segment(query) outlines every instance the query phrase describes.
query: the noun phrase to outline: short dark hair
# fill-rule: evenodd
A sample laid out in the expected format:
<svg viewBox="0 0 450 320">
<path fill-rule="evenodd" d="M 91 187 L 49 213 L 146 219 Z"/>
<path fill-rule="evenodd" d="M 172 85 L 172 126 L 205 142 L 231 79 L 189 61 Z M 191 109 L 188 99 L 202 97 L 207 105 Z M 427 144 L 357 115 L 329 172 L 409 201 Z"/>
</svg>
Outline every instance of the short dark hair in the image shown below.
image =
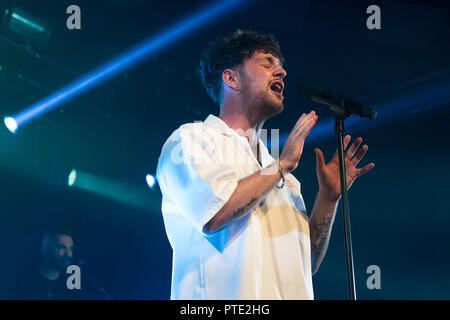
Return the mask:
<svg viewBox="0 0 450 320">
<path fill-rule="evenodd" d="M 264 34 L 259 32 L 248 30 L 237 29 L 234 33 L 224 38 L 209 43 L 209 46 L 203 53 L 196 71 L 202 82 L 208 94 L 213 100 L 219 104 L 221 103 L 222 85 L 222 74 L 224 69 L 236 67 L 244 63 L 245 59 L 251 58 L 256 51 L 273 54 L 277 58 L 283 63 L 284 59 L 281 53 L 279 44 L 275 37 L 271 34 Z"/>
<path fill-rule="evenodd" d="M 58 235 L 65 235 L 71 237 L 73 240 L 73 235 L 72 231 L 68 228 L 59 226 L 50 226 L 44 230 L 42 237 L 42 250 L 44 251 L 51 239 L 56 239 L 54 238 Z"/>
</svg>

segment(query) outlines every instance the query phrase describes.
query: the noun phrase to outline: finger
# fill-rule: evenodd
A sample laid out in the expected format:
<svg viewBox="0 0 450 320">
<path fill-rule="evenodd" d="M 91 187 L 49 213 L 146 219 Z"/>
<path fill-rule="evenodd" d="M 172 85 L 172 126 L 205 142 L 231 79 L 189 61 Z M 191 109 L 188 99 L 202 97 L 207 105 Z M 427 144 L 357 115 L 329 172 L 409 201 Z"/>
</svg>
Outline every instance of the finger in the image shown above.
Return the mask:
<svg viewBox="0 0 450 320">
<path fill-rule="evenodd" d="M 297 127 L 295 132 L 297 135 L 301 135 L 304 131 L 306 127 L 310 124 L 310 122 L 317 118 L 316 116 L 307 115 L 305 119 L 303 119 L 303 121 L 299 123 Z"/>
<path fill-rule="evenodd" d="M 306 116 L 305 112 L 304 114 L 303 112 L 302 114 L 299 118 L 294 126 L 294 127 L 297 126 L 298 123 L 303 120 Z"/>
<path fill-rule="evenodd" d="M 363 145 L 358 152 L 353 158 L 351 161 L 351 162 L 355 167 L 358 164 L 363 157 L 367 151 L 368 150 L 368 146 L 367 145 Z"/>
<path fill-rule="evenodd" d="M 356 170 L 357 177 L 361 176 L 368 172 L 374 168 L 375 164 L 372 162 L 361 168 Z"/>
<path fill-rule="evenodd" d="M 315 116 L 315 111 L 313 110 L 307 114 L 303 113 L 302 115 L 297 122 L 295 126 L 297 128 L 310 119 Z"/>
<path fill-rule="evenodd" d="M 308 114 L 302 114 L 302 115 L 299 119 L 295 125 L 293 129 L 294 134 L 298 134 L 300 130 L 301 131 L 304 124 L 314 117 L 315 113 L 314 111 L 313 111 Z"/>
<path fill-rule="evenodd" d="M 343 140 L 344 144 L 344 150 L 347 148 L 349 141 L 350 143 L 351 137 L 350 135 L 346 135 Z"/>
<path fill-rule="evenodd" d="M 306 114 L 307 113 L 302 113 L 302 114 L 299 118 L 296 124 L 296 125 L 302 121 L 304 119 L 311 116 L 315 115 L 315 111 L 314 110 L 310 111 L 310 112 Z"/>
<path fill-rule="evenodd" d="M 315 148 L 314 150 L 316 155 L 316 169 L 320 169 L 324 168 L 325 164 L 325 162 L 323 153 L 319 148 Z"/>
<path fill-rule="evenodd" d="M 343 149 L 345 150 L 346 149 L 349 142 L 351 138 L 351 136 L 350 135 L 346 135 L 343 140 L 344 145 Z M 337 160 L 338 156 L 338 150 L 339 150 L 338 148 L 333 156 L 331 161 L 336 160 Z"/>
<path fill-rule="evenodd" d="M 347 151 L 346 153 L 346 157 L 351 160 L 359 146 L 361 145 L 363 139 L 361 137 L 357 137 L 359 138 L 356 138 L 350 147 Z"/>
<path fill-rule="evenodd" d="M 315 117 L 311 119 L 307 122 L 304 125 L 301 129 L 299 133 L 298 137 L 305 139 L 307 135 L 308 135 L 310 131 L 314 126 L 315 125 L 318 118 L 317 116 L 313 116 Z"/>
</svg>

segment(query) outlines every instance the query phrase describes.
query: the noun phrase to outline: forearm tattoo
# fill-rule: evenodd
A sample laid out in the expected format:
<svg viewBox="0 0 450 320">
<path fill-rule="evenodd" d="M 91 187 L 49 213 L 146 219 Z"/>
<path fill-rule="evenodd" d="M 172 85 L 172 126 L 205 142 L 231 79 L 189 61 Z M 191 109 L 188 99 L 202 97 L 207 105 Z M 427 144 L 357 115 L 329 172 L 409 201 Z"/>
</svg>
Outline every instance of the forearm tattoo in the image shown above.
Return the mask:
<svg viewBox="0 0 450 320">
<path fill-rule="evenodd" d="M 248 211 L 248 209 L 252 207 L 255 201 L 257 201 L 258 198 L 254 197 L 244 206 L 235 210 L 233 213 L 233 217 L 236 218 L 244 214 Z"/>
<path fill-rule="evenodd" d="M 326 246 L 330 228 L 332 223 L 332 217 L 326 217 L 322 223 L 317 223 L 316 221 L 312 221 L 311 228 L 311 247 L 313 255 L 319 255 L 323 250 Z"/>
</svg>

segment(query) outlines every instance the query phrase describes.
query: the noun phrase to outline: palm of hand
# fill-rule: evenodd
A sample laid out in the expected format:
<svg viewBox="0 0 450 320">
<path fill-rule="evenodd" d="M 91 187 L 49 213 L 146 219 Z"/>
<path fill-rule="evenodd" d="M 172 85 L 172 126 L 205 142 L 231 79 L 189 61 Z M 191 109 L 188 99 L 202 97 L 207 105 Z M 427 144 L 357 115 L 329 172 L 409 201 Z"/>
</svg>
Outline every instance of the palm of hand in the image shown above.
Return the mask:
<svg viewBox="0 0 450 320">
<path fill-rule="evenodd" d="M 325 164 L 323 153 L 320 149 L 316 148 L 315 150 L 316 154 L 316 168 L 319 185 L 319 189 L 326 197 L 330 201 L 337 201 L 341 195 L 340 175 L 339 168 L 339 160 L 337 150 L 329 163 Z M 347 190 L 352 184 L 356 178 L 368 172 L 374 167 L 374 163 L 370 163 L 360 169 L 356 167 L 359 162 L 363 157 L 368 149 L 367 144 L 361 147 L 357 153 L 357 151 L 362 142 L 362 138 L 358 137 L 345 153 L 346 176 Z M 348 134 L 344 139 L 344 150 L 347 146 L 351 137 Z"/>
</svg>

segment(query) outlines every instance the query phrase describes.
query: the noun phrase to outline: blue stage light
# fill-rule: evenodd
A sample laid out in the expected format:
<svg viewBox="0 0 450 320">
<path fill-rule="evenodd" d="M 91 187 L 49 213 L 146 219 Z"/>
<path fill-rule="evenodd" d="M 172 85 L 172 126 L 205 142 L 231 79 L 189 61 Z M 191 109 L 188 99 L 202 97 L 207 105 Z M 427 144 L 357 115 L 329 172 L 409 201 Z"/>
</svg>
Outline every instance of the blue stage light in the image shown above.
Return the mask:
<svg viewBox="0 0 450 320">
<path fill-rule="evenodd" d="M 154 176 L 149 174 L 147 174 L 146 177 L 146 181 L 148 185 L 152 190 L 155 185 L 156 181 L 156 180 Z"/>
<path fill-rule="evenodd" d="M 10 131 L 14 134 L 18 127 L 16 120 L 12 117 L 5 117 L 4 119 L 4 123 L 5 125 L 8 129 Z"/>
<path fill-rule="evenodd" d="M 14 116 L 16 126 L 10 125 L 15 130 L 8 129 L 13 132 L 26 123 L 53 109 L 59 105 L 93 87 L 105 81 L 120 72 L 136 64 L 141 61 L 149 55 L 155 53 L 179 40 L 186 38 L 187 34 L 194 31 L 207 24 L 215 22 L 224 17 L 226 13 L 236 12 L 238 8 L 249 4 L 254 1 L 230 0 L 227 0 L 218 2 L 216 1 L 201 8 L 184 18 L 171 25 L 167 28 L 142 42 L 123 54 L 115 58 L 86 75 L 63 88 L 52 95 L 38 102 Z"/>
<path fill-rule="evenodd" d="M 124 204 L 130 206 L 148 211 L 156 212 L 160 211 L 160 207 L 161 201 L 158 193 L 150 192 L 143 186 L 135 186 L 129 182 L 121 181 L 106 177 L 97 175 L 78 169 L 74 169 L 69 172 L 67 183 L 71 189 L 77 189 L 92 193 Z M 153 177 L 153 187 L 156 183 L 156 179 L 151 175 L 147 175 L 147 182 L 150 187 Z"/>
<path fill-rule="evenodd" d="M 68 186 L 70 187 L 74 185 L 76 180 L 77 174 L 77 172 L 74 168 L 70 173 L 68 179 Z"/>
</svg>

